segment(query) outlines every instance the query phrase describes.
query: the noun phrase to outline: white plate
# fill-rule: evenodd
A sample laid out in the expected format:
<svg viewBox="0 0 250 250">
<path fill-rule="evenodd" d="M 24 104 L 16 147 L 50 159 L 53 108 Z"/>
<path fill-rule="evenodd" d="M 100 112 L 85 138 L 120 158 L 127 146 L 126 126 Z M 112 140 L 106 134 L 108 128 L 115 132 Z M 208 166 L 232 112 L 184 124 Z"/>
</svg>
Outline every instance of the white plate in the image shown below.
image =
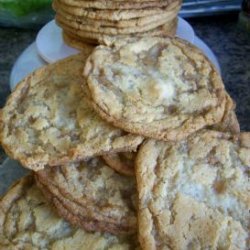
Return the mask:
<svg viewBox="0 0 250 250">
<path fill-rule="evenodd" d="M 43 59 L 49 63 L 52 63 L 56 61 L 78 53 L 78 50 L 68 46 L 64 42 L 62 36 L 62 31 L 60 27 L 55 23 L 55 20 L 52 20 L 43 27 L 39 32 L 36 38 L 36 42 L 37 48 L 39 54 Z M 193 43 L 195 36 L 194 31 L 192 27 L 188 22 L 183 19 L 179 17 L 178 19 L 178 23 L 176 35 L 181 38 Z"/>
<path fill-rule="evenodd" d="M 37 52 L 35 43 L 32 43 L 19 57 L 14 65 L 12 69 L 10 80 L 10 87 L 12 91 L 15 86 L 16 86 L 18 82 L 22 80 L 25 76 L 32 72 L 36 69 L 47 64 L 44 60 L 41 59 Z M 194 45 L 195 45 L 201 49 L 207 56 L 216 67 L 219 72 L 220 72 L 220 67 L 217 59 L 213 52 L 200 38 L 196 37 L 195 37 L 194 41 Z"/>
<path fill-rule="evenodd" d="M 65 44 L 62 37 L 62 32 L 61 28 L 56 25 L 55 20 L 53 20 L 48 23 L 39 31 L 37 36 L 36 38 L 36 42 L 37 50 L 39 54 L 46 62 L 51 63 L 75 54 L 76 54 L 80 52 L 76 49 L 70 47 Z"/>
<path fill-rule="evenodd" d="M 35 42 L 34 42 L 26 48 L 18 58 L 15 63 L 12 69 L 10 76 L 10 86 L 11 90 L 13 90 L 17 83 L 21 81 L 25 76 L 37 69 L 47 64 L 38 54 Z"/>
</svg>

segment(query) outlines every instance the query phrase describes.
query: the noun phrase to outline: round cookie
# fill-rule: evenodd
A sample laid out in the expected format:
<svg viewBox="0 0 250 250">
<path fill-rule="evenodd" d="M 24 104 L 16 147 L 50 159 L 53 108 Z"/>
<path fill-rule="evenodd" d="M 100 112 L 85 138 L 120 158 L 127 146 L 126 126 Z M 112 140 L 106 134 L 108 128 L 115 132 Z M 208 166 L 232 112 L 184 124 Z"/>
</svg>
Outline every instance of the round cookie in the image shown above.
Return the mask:
<svg viewBox="0 0 250 250">
<path fill-rule="evenodd" d="M 92 105 L 102 118 L 116 126 L 130 132 L 165 141 L 182 139 L 206 126 L 210 126 L 221 122 L 226 113 L 233 109 L 233 102 L 226 92 L 221 78 L 213 65 L 200 50 L 184 40 L 167 37 L 146 37 L 141 39 L 136 38 L 106 41 L 107 46 L 98 46 L 87 60 L 84 72 L 92 99 Z"/>
<path fill-rule="evenodd" d="M 58 216 L 54 211 L 52 207 L 48 204 L 40 191 L 34 183 L 32 176 L 29 176 L 22 179 L 14 185 L 0 201 L 0 249 L 4 250 L 25 249 L 60 249 L 69 250 L 73 249 L 77 250 L 110 249 L 122 249 L 120 250 L 136 249 L 137 241 L 134 236 L 116 236 L 106 233 L 100 233 L 96 232 L 92 233 L 73 227 L 67 222 Z"/>
<path fill-rule="evenodd" d="M 72 0 L 60 0 L 60 2 L 64 3 L 70 6 L 74 6 L 84 8 L 104 9 L 137 9 L 153 7 L 164 7 L 169 5 L 173 0 L 144 1 L 95 1 L 90 1 L 86 0 L 82 1 Z"/>
<path fill-rule="evenodd" d="M 130 176 L 134 176 L 135 172 L 134 165 L 136 154 L 135 152 L 126 152 L 122 153 L 108 154 L 102 156 L 102 157 L 109 167 L 110 167 L 119 173 L 125 175 Z"/>
<path fill-rule="evenodd" d="M 71 15 L 76 16 L 83 18 L 84 17 L 95 20 L 102 20 L 106 21 L 107 20 L 112 21 L 129 20 L 135 18 L 145 17 L 155 15 L 161 15 L 165 13 L 167 11 L 171 9 L 181 5 L 180 1 L 173 1 L 168 5 L 165 7 L 158 7 L 142 8 L 135 10 L 131 9 L 127 10 L 118 9 L 110 10 L 103 9 L 103 10 L 82 8 L 66 5 L 58 0 L 54 0 L 56 1 L 53 1 L 53 7 L 56 12 L 60 10 L 65 12 Z"/>
<path fill-rule="evenodd" d="M 59 213 L 72 223 L 89 231 L 104 231 L 116 234 L 131 234 L 136 232 L 136 196 L 135 179 L 132 177 L 128 177 L 120 175 L 106 165 L 101 159 L 93 158 L 93 159 L 80 163 L 51 168 L 46 168 L 43 170 L 36 172 L 36 177 L 40 186 L 45 187 L 40 189 L 45 190 L 44 194 L 52 203 L 55 197 L 59 204 L 54 204 Z M 70 214 L 76 215 L 72 217 L 61 211 L 60 203 Z"/>
<path fill-rule="evenodd" d="M 70 46 L 74 47 L 81 50 L 81 46 L 86 44 L 90 44 L 94 46 L 98 45 L 98 41 L 91 39 L 79 37 L 75 34 L 72 33 L 68 31 L 63 30 L 62 33 L 62 37 L 63 35 L 64 42 Z"/>
<path fill-rule="evenodd" d="M 87 103 L 85 94 L 80 85 L 85 81 L 82 72 L 86 58 L 92 50 L 94 46 L 89 46 L 89 50 L 84 50 L 85 54 L 79 54 L 53 64 L 44 67 L 36 71 L 22 81 L 12 93 L 1 113 L 0 122 L 0 140 L 7 153 L 13 158 L 21 162 L 23 166 L 36 171 L 43 168 L 48 165 L 53 166 L 75 162 L 96 155 L 100 155 L 106 152 L 118 152 L 135 150 L 142 140 L 141 137 L 129 134 L 108 124 L 99 117 Z"/>
<path fill-rule="evenodd" d="M 83 40 L 83 42 L 87 41 L 92 44 L 105 44 L 107 39 L 109 42 L 110 40 L 114 41 L 118 39 L 122 39 L 120 40 L 127 39 L 133 37 L 142 37 L 163 36 L 174 36 L 176 32 L 177 22 L 177 18 L 173 18 L 175 19 L 170 20 L 163 25 L 149 31 L 130 34 L 128 35 L 109 35 L 101 33 L 95 32 L 81 31 L 77 29 L 75 29 L 71 27 L 67 24 L 57 19 L 56 21 L 59 26 L 68 34 L 72 34 L 73 36 L 78 38 L 79 40 Z"/>
<path fill-rule="evenodd" d="M 178 143 L 168 143 L 160 141 L 149 140 L 140 148 L 136 161 L 136 169 L 137 187 L 139 195 L 139 208 L 138 217 L 139 239 L 142 249 L 173 249 L 248 249 L 250 196 L 249 170 L 250 164 L 250 133 L 242 133 L 239 138 L 230 138 L 230 134 L 203 130 Z"/>
<path fill-rule="evenodd" d="M 172 13 L 167 12 L 166 15 L 156 15 L 145 17 L 140 18 L 136 18 L 129 20 L 116 21 L 102 20 L 95 20 L 87 18 L 76 17 L 65 13 L 65 12 L 61 11 L 57 11 L 56 15 L 57 15 L 59 20 L 63 20 L 64 22 L 69 24 L 69 26 L 71 22 L 77 29 L 84 30 L 89 30 L 89 27 L 92 27 L 96 30 L 92 30 L 95 32 L 99 32 L 103 30 L 103 31 L 108 32 L 107 28 L 115 30 L 116 29 L 121 30 L 130 28 L 131 29 L 137 27 L 143 27 L 150 24 L 151 25 L 156 23 L 157 22 L 162 21 L 162 23 L 166 23 L 166 19 L 169 20 L 169 16 L 175 16 L 176 16 L 176 12 L 172 15 L 173 11 Z"/>
<path fill-rule="evenodd" d="M 179 11 L 180 6 L 178 5 L 174 5 L 174 6 L 165 11 L 164 13 L 160 14 L 158 13 L 154 15 L 151 15 L 143 17 L 136 18 L 132 18 L 128 20 L 115 20 L 93 19 L 83 16 L 77 16 L 70 14 L 69 14 L 62 9 L 60 8 L 56 8 L 55 6 L 56 12 L 56 14 L 59 18 L 61 20 L 68 23 L 74 23 L 74 25 L 78 24 L 79 28 L 79 29 L 86 30 L 87 30 L 88 25 L 89 26 L 96 29 L 99 28 L 98 32 L 99 31 L 103 32 L 107 30 L 107 28 L 114 28 L 121 29 L 128 28 L 141 27 L 164 20 L 170 20 L 172 15 L 173 16 L 177 16 L 177 12 Z M 82 25 L 82 29 L 80 25 L 80 23 Z M 92 30 L 95 31 L 96 33 L 96 30 Z"/>
<path fill-rule="evenodd" d="M 127 35 L 137 33 L 147 32 L 156 28 L 163 25 L 170 20 L 173 20 L 176 16 L 176 12 L 171 12 L 173 13 L 167 13 L 166 16 L 161 17 L 156 19 L 156 20 L 149 23 L 150 24 L 136 25 L 136 24 L 132 26 L 123 28 L 115 27 L 100 26 L 96 23 L 88 24 L 84 19 L 79 21 L 74 20 L 70 20 L 59 14 L 56 14 L 55 18 L 57 22 L 57 23 L 66 25 L 78 31 L 77 33 L 79 34 L 84 32 L 88 32 L 99 33 L 109 35 Z"/>
<path fill-rule="evenodd" d="M 89 44 L 93 44 L 93 42 L 91 41 L 83 40 L 71 35 L 71 34 L 66 33 L 68 32 L 63 31 L 62 34 L 64 42 L 69 46 L 77 49 L 81 51 L 84 51 L 86 47 L 86 43 L 88 46 Z"/>
</svg>

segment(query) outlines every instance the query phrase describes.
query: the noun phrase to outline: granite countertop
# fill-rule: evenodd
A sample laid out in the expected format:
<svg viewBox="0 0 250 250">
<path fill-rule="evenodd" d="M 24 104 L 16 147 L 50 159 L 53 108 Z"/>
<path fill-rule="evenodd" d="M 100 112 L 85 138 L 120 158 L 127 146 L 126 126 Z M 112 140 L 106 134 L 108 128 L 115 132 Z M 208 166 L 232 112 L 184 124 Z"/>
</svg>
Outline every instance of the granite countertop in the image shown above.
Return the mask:
<svg viewBox="0 0 250 250">
<path fill-rule="evenodd" d="M 210 46 L 218 58 L 219 62 L 221 66 L 223 79 L 227 90 L 235 101 L 237 105 L 236 111 L 242 130 L 246 131 L 250 131 L 250 34 L 243 31 L 238 28 L 237 23 L 238 15 L 225 15 L 227 16 L 197 18 L 188 20 L 192 25 L 197 35 Z M 25 30 L 12 28 L 10 29 L 0 28 L 0 109 L 4 104 L 10 92 L 9 87 L 9 77 L 11 69 L 15 61 L 20 54 L 29 44 L 33 42 L 37 34 L 37 30 Z M 0 147 L 0 165 L 6 157 L 6 156 Z"/>
</svg>

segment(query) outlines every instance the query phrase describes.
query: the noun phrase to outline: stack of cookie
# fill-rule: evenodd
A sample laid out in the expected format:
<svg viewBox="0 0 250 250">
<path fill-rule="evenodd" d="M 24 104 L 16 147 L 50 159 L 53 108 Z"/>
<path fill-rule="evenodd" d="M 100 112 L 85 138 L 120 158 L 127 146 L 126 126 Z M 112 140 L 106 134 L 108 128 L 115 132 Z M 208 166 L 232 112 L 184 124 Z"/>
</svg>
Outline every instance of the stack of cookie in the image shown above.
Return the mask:
<svg viewBox="0 0 250 250">
<path fill-rule="evenodd" d="M 106 37 L 110 39 L 119 36 L 122 38 L 130 36 L 142 36 L 175 35 L 177 24 L 177 15 L 181 5 L 181 0 L 159 0 L 148 1 L 142 0 L 138 1 L 124 0 L 116 1 L 118 0 L 106 1 L 98 0 L 93 1 L 61 0 L 54 0 L 53 5 L 56 15 L 55 19 L 57 23 L 63 30 L 63 36 L 66 43 L 81 50 L 85 48 L 85 43 L 96 44 L 103 44 Z"/>
<path fill-rule="evenodd" d="M 7 153 L 13 158 L 21 162 L 23 166 L 32 170 L 32 174 L 18 182 L 0 201 L 0 249 L 23 249 L 27 248 L 60 249 L 213 249 L 248 249 L 249 193 L 250 133 L 240 133 L 234 110 L 235 106 L 215 68 L 201 52 L 191 44 L 176 38 L 151 37 L 147 38 L 112 39 L 104 46 L 99 46 L 92 50 L 63 60 L 40 69 L 22 81 L 11 95 L 1 113 L 0 140 Z"/>
</svg>

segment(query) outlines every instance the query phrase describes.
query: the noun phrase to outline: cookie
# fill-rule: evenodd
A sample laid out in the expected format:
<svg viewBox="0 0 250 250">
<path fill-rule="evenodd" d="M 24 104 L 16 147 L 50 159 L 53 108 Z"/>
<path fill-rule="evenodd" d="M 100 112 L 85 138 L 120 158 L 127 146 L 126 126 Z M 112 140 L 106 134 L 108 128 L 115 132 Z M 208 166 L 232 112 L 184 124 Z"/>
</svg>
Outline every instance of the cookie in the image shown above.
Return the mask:
<svg viewBox="0 0 250 250">
<path fill-rule="evenodd" d="M 100 23 L 95 22 L 91 24 L 89 23 L 85 20 L 84 19 L 79 21 L 75 20 L 70 20 L 59 14 L 56 14 L 55 18 L 57 22 L 57 23 L 65 25 L 77 30 L 79 34 L 84 32 L 88 32 L 99 33 L 109 35 L 127 35 L 135 33 L 140 33 L 149 31 L 163 25 L 170 20 L 172 20 L 177 16 L 177 12 L 172 11 L 171 13 L 166 13 L 166 15 L 155 18 L 155 20 L 150 22 L 151 23 L 141 25 L 137 25 L 135 24 L 129 27 L 125 27 L 121 28 L 117 27 L 109 27 L 105 26 Z"/>
<path fill-rule="evenodd" d="M 40 186 L 41 184 L 45 196 L 53 203 L 55 198 L 58 203 L 54 204 L 59 214 L 72 223 L 89 231 L 94 231 L 109 232 L 115 234 L 132 234 L 136 232 L 136 190 L 134 177 L 129 177 L 120 175 L 110 168 L 100 158 L 93 158 L 93 159 L 80 163 L 51 168 L 46 168 L 36 173 L 36 177 Z M 61 211 L 60 203 L 68 213 Z"/>
<path fill-rule="evenodd" d="M 201 129 L 221 122 L 226 113 L 233 109 L 233 102 L 226 92 L 221 78 L 214 66 L 199 49 L 187 42 L 178 38 L 162 37 L 146 37 L 140 39 L 136 38 L 117 40 L 106 41 L 107 46 L 98 46 L 87 60 L 84 72 L 91 95 L 93 108 L 99 113 L 102 118 L 116 126 L 130 132 L 161 140 L 170 141 L 180 140 Z"/>
<path fill-rule="evenodd" d="M 106 33 L 111 31 L 108 30 L 115 30 L 114 28 L 118 29 L 118 31 L 125 28 L 133 30 L 136 26 L 138 30 L 140 26 L 142 29 L 144 26 L 148 26 L 154 24 L 155 28 L 156 23 L 162 21 L 160 22 L 164 23 L 168 20 L 172 19 L 172 16 L 177 16 L 177 12 L 179 11 L 180 5 L 174 5 L 163 13 L 162 14 L 158 14 L 142 17 L 136 18 L 132 18 L 128 20 L 108 20 L 100 19 L 102 20 L 88 18 L 83 16 L 76 16 L 68 13 L 59 8 L 55 8 L 56 10 L 56 14 L 59 19 L 67 23 L 73 23 L 72 26 L 81 30 L 90 30 L 91 27 L 94 32 L 101 32 Z"/>
<path fill-rule="evenodd" d="M 148 1 L 97 1 L 89 1 L 83 0 L 85 1 L 69 0 L 60 0 L 60 2 L 64 3 L 70 6 L 74 6 L 84 8 L 104 9 L 137 9 L 153 7 L 164 7 L 169 5 L 173 0 L 168 0 Z"/>
<path fill-rule="evenodd" d="M 69 46 L 77 49 L 81 51 L 84 51 L 86 46 L 86 44 L 93 44 L 93 42 L 85 40 L 79 39 L 64 31 L 63 30 L 62 34 L 64 42 Z"/>
<path fill-rule="evenodd" d="M 135 156 L 136 158 L 136 153 L 132 152 L 126 152 L 122 153 L 108 154 L 102 156 L 107 165 L 119 173 L 122 174 L 129 176 L 134 176 L 135 172 L 134 166 Z"/>
<path fill-rule="evenodd" d="M 58 216 L 54 211 L 50 204 L 48 204 L 40 191 L 34 183 L 32 175 L 22 179 L 12 187 L 4 197 L 0 201 L 0 249 L 4 250 L 29 249 L 63 249 L 67 250 L 74 249 L 83 250 L 104 249 L 123 249 L 121 250 L 136 249 L 137 239 L 133 236 L 116 236 L 106 233 L 100 233 L 96 232 L 92 233 L 73 227 L 67 222 Z"/>
<path fill-rule="evenodd" d="M 4 148 L 10 157 L 19 161 L 24 166 L 35 171 L 44 168 L 44 166 L 55 166 L 72 162 L 76 162 L 95 155 L 100 155 L 106 152 L 118 152 L 135 150 L 142 141 L 141 137 L 129 134 L 108 124 L 99 117 L 88 104 L 85 100 L 85 94 L 80 85 L 85 81 L 82 73 L 86 57 L 94 47 L 89 45 L 89 51 L 85 49 L 85 54 L 76 55 L 56 63 L 44 67 L 36 71 L 22 81 L 12 93 L 1 113 L 0 122 L 0 140 Z"/>
<path fill-rule="evenodd" d="M 138 218 L 139 238 L 142 248 L 146 250 L 152 249 L 248 249 L 247 239 L 249 230 L 250 188 L 249 177 L 250 157 L 250 133 L 242 133 L 239 138 L 231 138 L 230 134 L 204 130 L 191 135 L 188 139 L 175 143 L 148 140 L 140 149 L 136 161 L 136 174 L 139 197 L 139 207 Z"/>
<path fill-rule="evenodd" d="M 81 31 L 77 29 L 71 28 L 68 24 L 57 19 L 56 21 L 57 23 L 63 30 L 65 32 L 79 38 L 79 40 L 88 41 L 92 44 L 105 44 L 105 41 L 108 40 L 127 39 L 133 37 L 142 37 L 163 36 L 174 36 L 176 32 L 177 20 L 177 18 L 173 18 L 175 19 L 170 20 L 163 25 L 149 31 L 130 34 L 128 35 L 109 35 L 101 33 L 95 32 Z"/>
<path fill-rule="evenodd" d="M 181 2 L 177 0 L 178 1 L 173 1 L 169 3 L 170 4 L 165 7 L 154 7 L 135 9 L 137 10 L 131 9 L 127 10 L 117 9 L 111 9 L 113 10 L 107 9 L 100 10 L 96 9 L 89 9 L 76 7 L 68 5 L 66 5 L 59 0 L 54 0 L 53 3 L 53 7 L 56 12 L 60 11 L 59 10 L 74 16 L 77 16 L 82 18 L 84 17 L 95 20 L 100 20 L 104 21 L 108 20 L 112 21 L 129 20 L 135 18 L 145 17 L 155 15 L 162 15 L 168 10 L 177 6 L 181 6 Z"/>
<path fill-rule="evenodd" d="M 94 46 L 99 45 L 97 41 L 94 39 L 83 38 L 79 37 L 76 35 L 68 31 L 63 30 L 62 33 L 63 38 L 65 43 L 70 46 L 73 47 L 77 48 L 77 49 L 81 50 L 82 43 L 84 46 L 86 43 Z"/>
</svg>

